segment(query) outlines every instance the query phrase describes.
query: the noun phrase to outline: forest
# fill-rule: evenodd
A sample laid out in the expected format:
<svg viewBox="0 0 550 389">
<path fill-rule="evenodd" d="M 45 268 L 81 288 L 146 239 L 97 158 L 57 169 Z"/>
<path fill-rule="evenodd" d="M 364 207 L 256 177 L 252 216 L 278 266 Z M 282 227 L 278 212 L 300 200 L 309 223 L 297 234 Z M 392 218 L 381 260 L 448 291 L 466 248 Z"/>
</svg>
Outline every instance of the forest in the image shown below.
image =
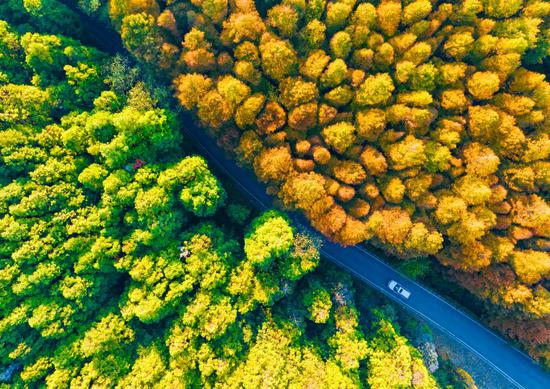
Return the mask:
<svg viewBox="0 0 550 389">
<path fill-rule="evenodd" d="M 77 15 L 54 0 L 31 1 L 9 0 L 0 7 L 0 388 L 66 388 L 267 387 L 476 388 L 468 373 L 436 355 L 429 329 L 321 258 L 319 238 L 294 225 L 282 211 L 256 212 L 229 183 L 221 181 L 181 132 L 183 124 L 168 102 L 171 93 L 144 68 L 122 56 L 111 56 L 80 42 L 84 34 Z M 84 9 L 95 13 L 102 2 L 81 2 Z M 143 3 L 130 1 L 122 8 Z M 147 33 L 140 38 L 150 43 Z"/>
<path fill-rule="evenodd" d="M 550 3 L 542 0 L 458 0 L 454 1 L 406 0 L 256 0 L 197 0 L 189 1 L 113 0 L 106 2 L 83 1 L 88 12 L 109 19 L 136 60 L 174 88 L 173 92 L 183 109 L 192 112 L 197 122 L 234 158 L 252 170 L 278 200 L 280 208 L 302 211 L 321 234 L 344 245 L 366 244 L 394 257 L 411 273 L 435 277 L 442 288 L 451 283 L 461 298 L 476 308 L 481 319 L 517 343 L 545 365 L 550 367 L 550 204 L 550 84 L 546 79 L 550 63 Z"/>
</svg>

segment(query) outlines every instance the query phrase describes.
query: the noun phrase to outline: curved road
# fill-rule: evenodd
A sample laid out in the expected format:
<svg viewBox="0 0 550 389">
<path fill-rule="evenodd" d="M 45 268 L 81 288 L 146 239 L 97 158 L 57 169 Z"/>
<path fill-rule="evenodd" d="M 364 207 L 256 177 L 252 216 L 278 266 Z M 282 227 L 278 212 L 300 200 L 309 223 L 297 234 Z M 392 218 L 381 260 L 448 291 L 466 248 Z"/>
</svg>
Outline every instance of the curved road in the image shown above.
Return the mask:
<svg viewBox="0 0 550 389">
<path fill-rule="evenodd" d="M 407 309 L 425 320 L 465 346 L 502 374 L 514 385 L 520 388 L 550 389 L 550 376 L 528 356 L 515 348 L 478 322 L 427 289 L 396 271 L 374 254 L 358 246 L 343 247 L 324 239 L 321 251 L 324 256 Z M 195 141 L 196 146 L 202 150 L 204 156 L 220 170 L 233 179 L 243 192 L 263 210 L 271 208 L 273 199 L 265 193 L 265 187 L 257 181 L 252 172 L 238 166 L 234 161 L 227 158 L 222 150 L 203 131 L 192 124 L 193 120 L 188 114 L 182 114 L 188 126 L 183 131 Z M 72 0 L 59 0 L 80 15 L 87 30 L 93 32 L 90 38 L 100 48 L 111 53 L 123 51 L 119 36 L 80 12 Z M 389 291 L 387 284 L 390 279 L 395 280 L 411 292 L 410 298 L 406 300 Z M 302 215 L 290 214 L 294 220 L 314 232 Z"/>
</svg>

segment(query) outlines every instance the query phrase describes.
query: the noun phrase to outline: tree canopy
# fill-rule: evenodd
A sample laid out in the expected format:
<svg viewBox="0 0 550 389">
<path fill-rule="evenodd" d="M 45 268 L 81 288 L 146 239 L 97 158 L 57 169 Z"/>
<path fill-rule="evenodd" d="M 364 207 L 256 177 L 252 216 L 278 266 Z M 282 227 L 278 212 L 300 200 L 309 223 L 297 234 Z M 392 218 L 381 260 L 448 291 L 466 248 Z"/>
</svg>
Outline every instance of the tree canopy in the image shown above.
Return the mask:
<svg viewBox="0 0 550 389">
<path fill-rule="evenodd" d="M 170 81 L 182 106 L 196 115 L 198 122 L 241 162 L 249 166 L 286 207 L 304 212 L 315 228 L 332 240 L 347 245 L 365 242 L 405 260 L 434 256 L 445 269 L 445 274 L 484 301 L 486 314 L 494 318 L 496 309 L 517 320 L 540 320 L 548 329 L 548 249 L 550 208 L 548 204 L 550 139 L 548 134 L 550 85 L 541 71 L 548 67 L 550 9 L 545 1 L 488 1 L 466 0 L 448 2 L 384 0 L 376 2 L 339 0 L 214 2 L 168 3 L 149 1 L 147 7 L 123 0 L 127 22 L 111 7 L 111 14 L 124 38 L 127 29 L 140 29 L 124 42 L 136 59 Z M 548 336 L 544 346 L 526 339 L 527 346 L 535 357 L 547 358 Z M 503 267 L 513 275 L 504 286 L 490 283 Z M 478 287 L 480 277 L 491 286 L 488 293 Z M 138 25 L 135 20 L 149 20 Z"/>
<path fill-rule="evenodd" d="M 359 293 L 371 300 L 371 308 L 361 314 L 355 305 L 352 279 L 328 265 L 320 267 L 319 239 L 295 227 L 283 213 L 270 211 L 257 215 L 220 182 L 202 157 L 190 154 L 179 131 L 179 118 L 158 98 L 163 92 L 140 80 L 142 74 L 120 57 L 111 58 L 70 38 L 33 31 L 22 31 L 1 20 L 0 68 L 0 258 L 0 387 L 113 387 L 310 386 L 363 386 L 380 375 L 375 354 L 387 335 L 370 328 L 365 323 L 380 319 L 374 308 L 387 306 L 387 301 L 363 289 Z M 399 348 L 407 358 L 394 369 L 402 384 L 414 387 L 436 387 L 435 378 L 425 367 L 421 354 L 400 330 L 399 322 L 415 324 L 411 318 L 394 315 L 385 319 L 391 339 L 399 339 L 383 349 L 387 356 Z M 240 94 L 240 86 L 229 80 L 219 95 Z M 442 383 L 459 382 L 459 377 L 450 371 L 451 376 L 439 378 Z M 153 2 L 130 2 L 155 13 Z M 128 4 L 114 1 L 112 7 L 123 11 Z M 210 10 L 212 17 L 223 18 L 223 12 Z"/>
</svg>

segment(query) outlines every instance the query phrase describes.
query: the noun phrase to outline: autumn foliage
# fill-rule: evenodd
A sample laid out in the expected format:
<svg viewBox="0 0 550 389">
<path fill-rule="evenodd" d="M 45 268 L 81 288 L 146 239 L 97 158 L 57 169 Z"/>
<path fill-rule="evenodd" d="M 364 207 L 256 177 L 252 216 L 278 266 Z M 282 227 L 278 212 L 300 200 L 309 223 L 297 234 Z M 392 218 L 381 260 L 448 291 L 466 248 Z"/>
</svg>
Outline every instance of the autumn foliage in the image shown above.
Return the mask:
<svg viewBox="0 0 550 389">
<path fill-rule="evenodd" d="M 308 0 L 287 0 L 277 3 L 220 0 L 212 2 L 174 2 L 162 11 L 162 19 L 155 8 L 146 16 L 157 20 L 137 50 L 132 50 L 134 40 L 124 40 L 139 60 L 156 65 L 173 79 L 176 96 L 185 108 L 196 113 L 199 122 L 242 162 L 249 165 L 289 209 L 301 209 L 321 233 L 345 245 L 369 241 L 402 258 L 432 255 L 456 272 L 489 274 L 502 267 L 512 270 L 511 284 L 488 291 L 491 302 L 504 301 L 512 283 L 537 300 L 537 308 L 521 303 L 522 310 L 542 320 L 550 313 L 550 301 L 545 283 L 550 275 L 550 207 L 548 203 L 550 160 L 550 86 L 544 75 L 524 67 L 548 56 L 549 4 L 540 0 L 504 2 L 469 0 L 451 2 L 383 0 L 379 2 Z M 122 20 L 122 31 L 144 15 L 141 5 Z M 149 59 L 149 52 L 156 52 L 156 60 Z"/>
</svg>

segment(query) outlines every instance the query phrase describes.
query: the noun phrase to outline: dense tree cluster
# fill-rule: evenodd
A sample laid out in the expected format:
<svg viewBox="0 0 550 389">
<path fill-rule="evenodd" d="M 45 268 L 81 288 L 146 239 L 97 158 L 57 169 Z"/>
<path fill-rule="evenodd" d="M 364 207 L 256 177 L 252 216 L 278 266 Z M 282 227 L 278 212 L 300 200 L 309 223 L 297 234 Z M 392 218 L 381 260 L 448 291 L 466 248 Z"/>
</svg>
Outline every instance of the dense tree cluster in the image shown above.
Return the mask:
<svg viewBox="0 0 550 389">
<path fill-rule="evenodd" d="M 61 34 L 71 37 L 81 37 L 83 32 L 79 17 L 60 1 L 56 0 L 5 0 L 0 3 L 0 14 L 3 20 L 7 21 L 20 32 L 33 32 L 53 34 Z M 100 4 L 104 0 L 81 0 Z"/>
<path fill-rule="evenodd" d="M 549 241 L 550 211 L 548 200 L 550 161 L 550 86 L 544 75 L 523 67 L 547 58 L 550 6 L 542 0 L 510 1 L 463 0 L 450 2 L 426 1 L 284 0 L 280 2 L 225 1 L 174 1 L 161 6 L 154 1 L 112 0 L 110 14 L 133 55 L 172 77 L 176 96 L 185 108 L 195 112 L 199 122 L 242 162 L 249 165 L 286 207 L 302 210 L 318 230 L 333 240 L 347 245 L 367 241 L 403 258 L 435 255 L 442 264 L 451 268 L 463 285 L 487 301 L 513 313 L 522 320 L 538 320 L 548 325 L 550 299 L 546 284 L 550 273 Z M 509 282 L 480 289 L 475 285 L 489 280 L 503 269 L 512 273 Z M 549 354 L 546 340 L 537 356 Z"/>
<path fill-rule="evenodd" d="M 201 157 L 184 155 L 176 117 L 156 102 L 149 89 L 119 57 L 111 61 L 101 53 L 62 36 L 33 33 L 18 34 L 7 22 L 0 21 L 0 354 L 0 387 L 78 387 L 248 387 L 269 386 L 358 387 L 372 385 L 437 388 L 436 380 L 424 364 L 421 354 L 400 331 L 399 321 L 405 322 L 379 297 L 368 294 L 370 308 L 361 316 L 354 302 L 353 283 L 348 276 L 328 266 L 314 272 L 320 260 L 318 239 L 294 228 L 285 215 L 271 210 L 251 220 L 251 212 L 245 205 L 229 202 L 227 193 Z M 441 385 L 462 385 L 460 375 L 440 371 L 437 376 Z"/>
</svg>

